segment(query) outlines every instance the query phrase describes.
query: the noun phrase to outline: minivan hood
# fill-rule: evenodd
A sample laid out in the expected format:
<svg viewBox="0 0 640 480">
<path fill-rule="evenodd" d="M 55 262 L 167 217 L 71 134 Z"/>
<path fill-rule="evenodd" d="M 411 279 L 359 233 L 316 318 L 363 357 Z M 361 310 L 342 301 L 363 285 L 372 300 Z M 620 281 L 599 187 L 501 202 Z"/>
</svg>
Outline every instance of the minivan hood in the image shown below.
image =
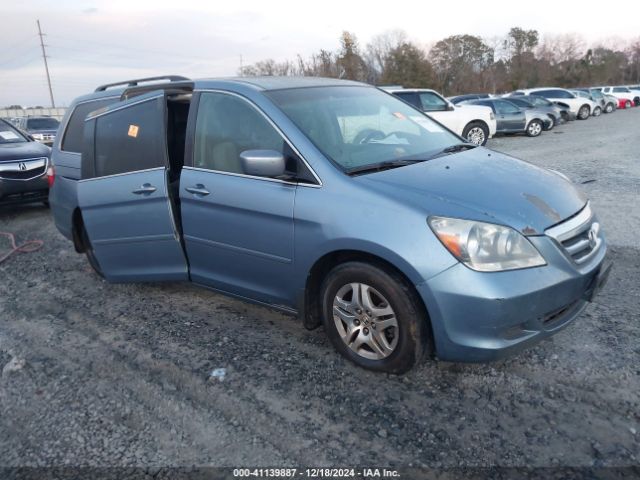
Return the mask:
<svg viewBox="0 0 640 480">
<path fill-rule="evenodd" d="M 15 143 L 0 144 L 0 162 L 7 161 L 23 160 L 26 159 L 44 157 L 48 157 L 50 153 L 50 148 L 38 142 L 32 141 L 27 142 Z"/>
<path fill-rule="evenodd" d="M 357 181 L 391 199 L 423 209 L 426 216 L 437 215 L 465 218 L 507 225 L 527 235 L 543 234 L 544 230 L 575 214 L 585 206 L 587 199 L 574 185 L 556 173 L 540 168 L 528 163 L 481 147 L 407 166 L 356 177 Z"/>
</svg>

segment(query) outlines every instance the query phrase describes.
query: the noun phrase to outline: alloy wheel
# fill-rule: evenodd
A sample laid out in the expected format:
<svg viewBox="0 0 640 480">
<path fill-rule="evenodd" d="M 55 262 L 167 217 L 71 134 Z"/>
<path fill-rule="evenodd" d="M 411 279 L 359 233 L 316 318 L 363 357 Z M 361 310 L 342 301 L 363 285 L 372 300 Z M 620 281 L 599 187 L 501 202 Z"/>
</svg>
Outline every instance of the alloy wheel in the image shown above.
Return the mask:
<svg viewBox="0 0 640 480">
<path fill-rule="evenodd" d="M 539 122 L 533 121 L 529 124 L 528 131 L 528 133 L 532 136 L 538 136 L 542 131 L 542 126 Z"/>
<path fill-rule="evenodd" d="M 584 119 L 588 118 L 589 114 L 589 108 L 590 107 L 584 106 L 579 109 L 578 116 L 580 119 Z"/>
<path fill-rule="evenodd" d="M 373 360 L 380 360 L 389 356 L 395 349 L 398 343 L 398 323 L 395 312 L 385 297 L 378 291 L 372 287 L 363 283 L 354 282 L 343 286 L 337 291 L 333 303 L 333 319 L 339 335 L 347 347 L 362 357 Z"/>
<path fill-rule="evenodd" d="M 467 137 L 468 141 L 477 145 L 482 145 L 485 140 L 485 134 L 482 128 L 478 127 L 474 127 L 469 130 Z"/>
</svg>

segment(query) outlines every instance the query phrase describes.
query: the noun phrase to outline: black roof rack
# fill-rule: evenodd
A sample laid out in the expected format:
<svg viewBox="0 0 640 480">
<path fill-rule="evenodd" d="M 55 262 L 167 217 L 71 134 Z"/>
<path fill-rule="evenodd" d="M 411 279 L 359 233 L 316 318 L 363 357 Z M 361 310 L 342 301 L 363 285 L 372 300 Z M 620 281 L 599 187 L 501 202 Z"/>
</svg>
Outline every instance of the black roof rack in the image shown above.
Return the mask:
<svg viewBox="0 0 640 480">
<path fill-rule="evenodd" d="M 96 88 L 94 92 L 104 91 L 111 87 L 122 86 L 126 86 L 133 87 L 138 85 L 142 82 L 151 82 L 155 81 L 166 80 L 172 82 L 185 81 L 189 81 L 190 79 L 186 77 L 175 75 L 168 75 L 164 76 L 150 77 L 145 78 L 135 79 L 119 82 L 101 85 Z"/>
</svg>

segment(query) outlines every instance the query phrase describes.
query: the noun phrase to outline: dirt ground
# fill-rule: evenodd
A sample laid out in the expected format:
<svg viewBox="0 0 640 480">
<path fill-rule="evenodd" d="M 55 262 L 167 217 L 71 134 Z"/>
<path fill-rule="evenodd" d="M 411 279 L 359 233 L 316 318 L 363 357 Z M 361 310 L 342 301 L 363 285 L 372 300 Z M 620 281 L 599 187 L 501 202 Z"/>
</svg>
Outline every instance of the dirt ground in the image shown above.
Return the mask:
<svg viewBox="0 0 640 480">
<path fill-rule="evenodd" d="M 369 373 L 346 362 L 331 348 L 322 329 L 309 332 L 296 319 L 185 284 L 110 285 L 99 278 L 56 230 L 47 209 L 38 205 L 0 209 L 0 231 L 14 232 L 19 240 L 42 239 L 45 246 L 36 253 L 16 255 L 0 266 L 0 368 L 5 366 L 0 383 L 0 465 L 5 466 L 83 465 L 88 466 L 354 466 L 358 465 L 451 467 L 466 466 L 627 466 L 640 464 L 640 213 L 640 107 L 562 126 L 537 138 L 509 136 L 490 141 L 489 147 L 565 173 L 589 192 L 609 239 L 614 270 L 605 289 L 574 324 L 549 340 L 511 359 L 484 366 L 427 361 L 403 377 Z M 226 368 L 224 380 L 208 378 L 215 368 Z M 0 252 L 7 246 L 0 238 Z"/>
</svg>

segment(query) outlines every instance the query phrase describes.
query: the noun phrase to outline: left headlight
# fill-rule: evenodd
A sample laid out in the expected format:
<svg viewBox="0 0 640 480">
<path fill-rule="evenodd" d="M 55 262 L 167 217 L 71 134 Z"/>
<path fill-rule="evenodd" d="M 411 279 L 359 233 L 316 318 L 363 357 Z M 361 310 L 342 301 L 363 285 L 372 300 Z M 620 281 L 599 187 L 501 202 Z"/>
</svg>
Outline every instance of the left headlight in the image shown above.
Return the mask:
<svg viewBox="0 0 640 480">
<path fill-rule="evenodd" d="M 486 272 L 493 272 L 534 267 L 546 265 L 545 261 L 537 250 L 523 235 L 511 228 L 499 225 L 475 221 L 435 216 L 428 219 L 429 226 L 449 252 L 471 269 Z"/>
</svg>

